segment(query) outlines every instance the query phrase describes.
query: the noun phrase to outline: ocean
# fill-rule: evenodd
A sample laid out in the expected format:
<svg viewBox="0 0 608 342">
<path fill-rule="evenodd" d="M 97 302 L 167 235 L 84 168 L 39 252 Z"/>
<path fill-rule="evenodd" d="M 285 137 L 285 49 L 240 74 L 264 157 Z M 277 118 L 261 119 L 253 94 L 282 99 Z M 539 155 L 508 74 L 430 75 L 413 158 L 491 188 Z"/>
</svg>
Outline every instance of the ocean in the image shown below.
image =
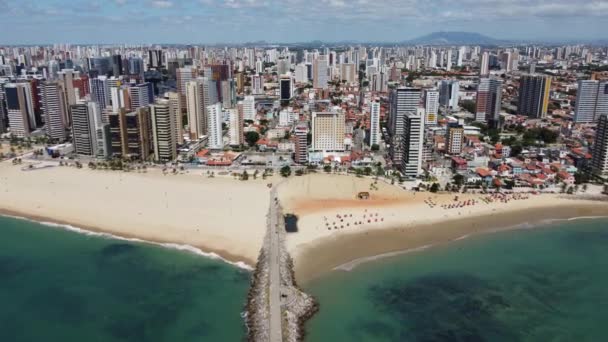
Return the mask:
<svg viewBox="0 0 608 342">
<path fill-rule="evenodd" d="M 241 314 L 244 309 L 249 283 L 250 272 L 221 261 L 186 252 L 149 244 L 81 234 L 24 220 L 0 217 L 0 341 L 206 341 L 243 341 L 247 332 Z"/>
<path fill-rule="evenodd" d="M 320 311 L 306 326 L 307 335 L 306 342 L 337 341 L 528 341 L 605 341 L 608 337 L 608 244 L 608 219 L 582 219 L 549 224 L 529 229 L 517 230 L 474 236 L 422 251 L 381 259 L 360 265 L 349 272 L 337 270 L 305 286 L 305 290 L 320 301 Z"/>
</svg>

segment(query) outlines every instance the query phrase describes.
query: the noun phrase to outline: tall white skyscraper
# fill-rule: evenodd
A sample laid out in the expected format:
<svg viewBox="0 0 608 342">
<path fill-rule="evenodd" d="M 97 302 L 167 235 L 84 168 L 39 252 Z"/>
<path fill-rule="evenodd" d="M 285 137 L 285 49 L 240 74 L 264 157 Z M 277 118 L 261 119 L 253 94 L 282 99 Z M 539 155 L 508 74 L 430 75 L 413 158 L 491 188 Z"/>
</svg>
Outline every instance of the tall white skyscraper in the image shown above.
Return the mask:
<svg viewBox="0 0 608 342">
<path fill-rule="evenodd" d="M 256 114 L 257 114 L 255 102 L 255 97 L 251 96 L 245 96 L 245 97 L 242 102 L 241 100 L 242 106 L 243 116 L 244 120 L 249 120 L 254 121 L 256 118 Z"/>
<path fill-rule="evenodd" d="M 223 120 L 222 119 L 223 114 L 222 109 L 221 103 L 219 102 L 213 105 L 207 106 L 207 112 L 208 134 L 208 144 L 209 148 L 214 149 L 223 149 L 224 146 L 223 142 L 222 125 Z"/>
<path fill-rule="evenodd" d="M 451 71 L 452 65 L 452 53 L 453 53 L 452 49 L 448 49 L 447 53 L 446 62 L 446 69 L 447 71 Z"/>
<path fill-rule="evenodd" d="M 234 108 L 228 110 L 229 114 L 229 144 L 235 146 L 240 145 L 244 143 L 244 122 L 242 114 L 243 114 L 241 110 Z"/>
<path fill-rule="evenodd" d="M 596 132 L 596 136 L 594 142 L 592 152 L 592 160 L 591 167 L 593 173 L 601 177 L 606 178 L 608 177 L 608 114 L 601 114 L 598 119 L 598 124 Z"/>
<path fill-rule="evenodd" d="M 425 114 L 425 126 L 436 126 L 438 122 L 439 106 L 439 98 L 440 92 L 436 89 L 428 89 L 424 91 Z"/>
<path fill-rule="evenodd" d="M 313 87 L 317 89 L 326 89 L 328 85 L 329 78 L 328 63 L 326 55 L 321 55 L 316 59 L 314 60 L 313 65 Z"/>
<path fill-rule="evenodd" d="M 407 177 L 416 177 L 422 173 L 422 158 L 424 138 L 424 118 L 425 114 L 423 108 L 417 108 L 415 112 L 410 112 L 406 113 L 403 119 L 404 121 L 404 128 L 405 134 L 403 142 L 404 148 L 404 154 L 401 166 L 401 172 Z"/>
<path fill-rule="evenodd" d="M 70 106 L 72 121 L 72 135 L 75 153 L 81 155 L 92 156 L 102 158 L 107 158 L 110 152 L 109 125 L 102 122 L 101 117 L 101 112 L 97 103 L 92 101 L 86 101 Z"/>
<path fill-rule="evenodd" d="M 466 51 L 466 47 L 465 46 L 461 46 L 458 51 L 457 62 L 457 66 L 462 67 L 464 62 L 464 59 Z"/>
<path fill-rule="evenodd" d="M 40 85 L 40 101 L 45 121 L 45 128 L 47 136 L 60 142 L 66 141 L 67 135 L 66 129 L 68 128 L 68 116 L 66 104 L 64 96 L 64 90 L 62 82 L 53 81 L 55 82 L 45 82 Z"/>
<path fill-rule="evenodd" d="M 370 105 L 370 146 L 379 145 L 381 139 L 380 122 L 381 106 L 379 102 L 374 101 Z"/>
<path fill-rule="evenodd" d="M 208 106 L 215 104 L 218 100 L 216 83 L 207 77 L 200 77 L 192 81 L 191 81 L 186 84 L 186 103 L 190 135 L 191 139 L 198 139 L 207 134 L 208 128 Z"/>
<path fill-rule="evenodd" d="M 298 83 L 307 83 L 308 81 L 308 73 L 307 66 L 304 64 L 297 64 L 295 68 L 295 81 Z"/>
<path fill-rule="evenodd" d="M 186 108 L 186 83 L 192 81 L 196 76 L 196 70 L 190 66 L 186 68 L 179 68 L 176 70 L 177 88 L 178 93 L 180 94 L 181 108 L 184 109 Z"/>
<path fill-rule="evenodd" d="M 405 122 L 404 118 L 407 113 L 416 113 L 417 109 L 420 105 L 422 92 L 420 88 L 400 87 L 393 90 L 390 95 L 390 111 L 388 129 L 391 136 L 391 144 L 389 150 L 389 154 L 393 162 L 393 165 L 398 166 L 402 164 L 404 149 L 403 141 L 405 133 Z"/>
<path fill-rule="evenodd" d="M 574 118 L 574 122 L 579 123 L 591 123 L 597 121 L 600 115 L 608 113 L 608 81 L 586 80 L 580 80 L 578 83 L 578 88 Z"/>
<path fill-rule="evenodd" d="M 489 54 L 487 51 L 483 52 L 483 53 L 481 57 L 480 66 L 480 76 L 483 77 L 490 75 L 489 74 Z"/>
</svg>

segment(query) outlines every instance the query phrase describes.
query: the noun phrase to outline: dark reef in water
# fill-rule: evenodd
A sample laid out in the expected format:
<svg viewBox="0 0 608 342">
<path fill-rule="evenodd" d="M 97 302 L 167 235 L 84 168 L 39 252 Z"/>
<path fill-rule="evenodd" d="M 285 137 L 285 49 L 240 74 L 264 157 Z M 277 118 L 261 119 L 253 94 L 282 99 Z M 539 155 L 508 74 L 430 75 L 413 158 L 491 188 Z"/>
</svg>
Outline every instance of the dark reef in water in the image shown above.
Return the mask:
<svg viewBox="0 0 608 342">
<path fill-rule="evenodd" d="M 394 337 L 398 340 L 431 341 L 495 341 L 499 335 L 501 340 L 518 341 L 517 336 L 513 333 L 494 316 L 499 312 L 509 306 L 508 301 L 494 288 L 488 283 L 478 278 L 465 274 L 436 274 L 423 277 L 404 284 L 396 283 L 384 286 L 375 286 L 370 289 L 370 296 L 375 306 L 385 313 L 397 316 L 402 323 Z M 375 330 L 380 323 L 365 323 L 368 328 Z M 493 336 L 489 336 L 488 331 L 493 332 Z"/>
</svg>

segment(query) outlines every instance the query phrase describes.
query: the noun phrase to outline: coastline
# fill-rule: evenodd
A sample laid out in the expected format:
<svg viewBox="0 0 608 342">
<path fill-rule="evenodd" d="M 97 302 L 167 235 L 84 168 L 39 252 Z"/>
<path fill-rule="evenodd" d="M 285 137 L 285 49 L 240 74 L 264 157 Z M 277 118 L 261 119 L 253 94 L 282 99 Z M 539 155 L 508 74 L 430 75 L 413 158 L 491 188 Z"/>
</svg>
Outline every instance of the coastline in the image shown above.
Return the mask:
<svg viewBox="0 0 608 342">
<path fill-rule="evenodd" d="M 348 233 L 330 237 L 322 237 L 298 246 L 295 252 L 295 267 L 296 277 L 299 283 L 306 284 L 332 271 L 349 271 L 361 264 L 367 262 L 441 246 L 451 242 L 478 235 L 510 230 L 534 228 L 564 220 L 608 217 L 608 206 L 605 202 L 583 201 L 573 198 L 571 202 L 563 201 L 550 205 L 484 213 L 473 216 L 428 222 L 412 225 L 406 221 L 401 224 L 379 229 L 372 229 Z"/>
<path fill-rule="evenodd" d="M 145 237 L 120 233 L 87 225 L 78 224 L 47 217 L 27 214 L 11 210 L 0 208 L 0 216 L 4 217 L 33 222 L 39 224 L 80 234 L 116 240 L 156 245 L 164 248 L 178 250 L 199 255 L 203 257 L 223 262 L 244 270 L 253 271 L 253 265 L 256 263 L 241 256 L 228 253 L 227 251 L 215 249 L 207 246 L 202 246 L 178 243 L 174 241 L 165 241 L 157 239 L 150 239 Z"/>
<path fill-rule="evenodd" d="M 241 263 L 251 268 L 255 265 L 266 228 L 265 216 L 268 206 L 267 196 L 268 192 L 267 182 L 261 179 L 244 182 L 226 177 L 208 178 L 203 172 L 194 170 L 176 175 L 163 175 L 161 171 L 153 169 L 145 173 L 130 173 L 60 167 L 48 168 L 27 172 L 6 163 L 0 163 L 0 214 L 82 229 L 91 232 L 107 234 L 126 239 L 138 239 L 172 248 L 201 250 L 196 253 L 226 260 L 235 264 Z"/>
</svg>

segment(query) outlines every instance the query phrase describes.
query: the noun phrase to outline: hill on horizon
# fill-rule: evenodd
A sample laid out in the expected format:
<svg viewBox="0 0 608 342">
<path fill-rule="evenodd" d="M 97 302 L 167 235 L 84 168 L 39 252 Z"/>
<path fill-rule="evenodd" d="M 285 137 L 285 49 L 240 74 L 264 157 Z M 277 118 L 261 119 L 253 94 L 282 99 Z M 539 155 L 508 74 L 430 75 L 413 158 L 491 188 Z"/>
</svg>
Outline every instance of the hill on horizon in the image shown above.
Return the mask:
<svg viewBox="0 0 608 342">
<path fill-rule="evenodd" d="M 444 31 L 435 32 L 404 42 L 408 44 L 425 45 L 495 45 L 505 42 L 478 33 L 470 32 Z"/>
</svg>

